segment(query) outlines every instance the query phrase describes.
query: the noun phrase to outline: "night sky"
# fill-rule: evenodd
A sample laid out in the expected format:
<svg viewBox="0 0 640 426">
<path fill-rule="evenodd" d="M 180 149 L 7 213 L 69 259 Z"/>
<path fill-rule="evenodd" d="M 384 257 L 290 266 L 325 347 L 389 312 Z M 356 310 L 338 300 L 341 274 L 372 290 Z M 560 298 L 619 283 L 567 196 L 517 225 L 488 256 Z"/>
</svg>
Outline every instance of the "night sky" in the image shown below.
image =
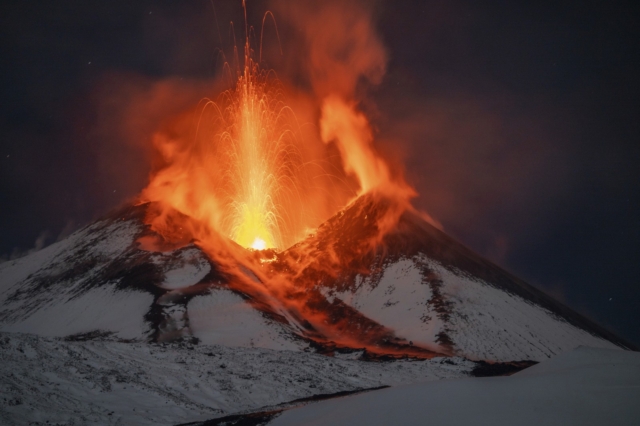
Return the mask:
<svg viewBox="0 0 640 426">
<path fill-rule="evenodd" d="M 372 118 L 381 148 L 404 161 L 407 179 L 421 194 L 413 203 L 439 220 L 447 232 L 482 255 L 640 346 L 640 18 L 635 2 L 528 2 L 520 1 L 468 2 L 454 1 L 373 1 L 377 27 L 390 59 L 382 84 L 362 89 L 362 106 Z M 210 1 L 4 1 L 0 7 L 0 109 L 0 256 L 5 259 L 48 245 L 134 196 L 145 186 L 150 167 L 148 139 L 161 117 L 199 101 L 221 69 L 219 47 L 229 48 L 231 19 L 240 41 L 243 34 L 241 0 L 214 0 L 215 12 Z M 182 88 L 179 92 L 152 100 L 156 109 L 132 122 L 131 98 L 145 92 L 141 88 L 169 79 Z M 294 31 L 299 23 L 279 21 L 284 56 L 268 55 L 269 65 L 286 73 L 298 59 Z M 249 23 L 259 28 L 267 3 L 249 0 Z M 278 41 L 267 28 L 264 42 L 272 54 Z"/>
</svg>

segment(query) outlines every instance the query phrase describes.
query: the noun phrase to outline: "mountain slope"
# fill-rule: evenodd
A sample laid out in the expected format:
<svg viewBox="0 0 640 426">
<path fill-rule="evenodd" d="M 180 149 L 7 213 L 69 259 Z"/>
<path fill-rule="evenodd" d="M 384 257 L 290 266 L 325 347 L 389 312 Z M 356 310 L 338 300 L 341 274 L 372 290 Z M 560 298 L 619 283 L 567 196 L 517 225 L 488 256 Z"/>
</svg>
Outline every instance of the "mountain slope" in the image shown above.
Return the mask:
<svg viewBox="0 0 640 426">
<path fill-rule="evenodd" d="M 400 217 L 396 226 L 381 238 L 377 229 L 394 206 L 391 201 L 370 195 L 362 197 L 322 225 L 315 234 L 280 254 L 272 266 L 274 273 L 289 273 L 296 286 L 324 300 L 335 311 L 346 305 L 382 325 L 393 329 L 399 337 L 437 352 L 455 354 L 470 358 L 497 361 L 532 360 L 539 361 L 581 345 L 610 348 L 630 346 L 612 334 L 471 251 L 428 223 L 412 211 L 405 211 Z"/>
<path fill-rule="evenodd" d="M 0 265 L 0 331 L 14 331 L 60 337 L 85 333 L 113 333 L 117 338 L 159 342 L 186 339 L 225 346 L 318 351 L 329 354 L 359 350 L 363 357 L 387 356 L 428 358 L 441 355 L 455 355 L 477 360 L 500 361 L 542 360 L 581 345 L 600 347 L 629 347 L 623 341 L 459 244 L 408 209 L 395 222 L 388 219 L 397 207 L 391 200 L 368 193 L 320 226 L 316 233 L 283 252 L 247 252 L 239 258 L 236 275 L 224 272 L 216 260 L 188 241 L 176 246 L 147 243 L 157 237 L 144 222 L 147 205 L 123 208 L 63 240 L 29 256 Z M 390 229 L 381 234 L 381 225 Z"/>
<path fill-rule="evenodd" d="M 136 206 L 115 211 L 107 217 L 36 253 L 0 265 L 0 330 L 60 337 L 97 331 L 114 333 L 118 338 L 140 340 L 163 341 L 194 337 L 206 343 L 233 346 L 256 346 L 277 349 L 299 349 L 308 346 L 282 324 L 272 320 L 250 307 L 242 296 L 228 288 L 226 278 L 217 271 L 215 266 L 199 248 L 191 244 L 178 248 L 169 248 L 165 251 L 145 250 L 140 240 L 151 233 L 143 223 L 146 206 Z"/>
<path fill-rule="evenodd" d="M 90 340 L 49 338 L 19 333 L 0 333 L 0 425 L 40 424 L 95 425 L 172 425 L 223 416 L 246 410 L 266 409 L 270 406 L 316 395 L 451 378 L 465 377 L 475 365 L 467 360 L 455 358 L 379 363 L 353 361 L 304 352 L 185 343 L 161 343 L 122 342 L 107 335 Z"/>
</svg>

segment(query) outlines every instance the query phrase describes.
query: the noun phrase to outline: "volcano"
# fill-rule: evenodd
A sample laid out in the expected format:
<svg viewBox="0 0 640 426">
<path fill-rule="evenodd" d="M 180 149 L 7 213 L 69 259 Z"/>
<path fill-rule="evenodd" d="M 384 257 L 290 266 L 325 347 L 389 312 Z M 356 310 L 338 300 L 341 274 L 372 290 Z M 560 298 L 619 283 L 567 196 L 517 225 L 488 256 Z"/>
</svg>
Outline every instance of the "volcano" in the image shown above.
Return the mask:
<svg viewBox="0 0 640 426">
<path fill-rule="evenodd" d="M 96 189 L 87 200 L 104 203 L 135 190 L 136 198 L 62 240 L 22 258 L 0 264 L 0 424 L 194 425 L 320 424 L 426 424 L 456 418 L 472 424 L 525 424 L 516 417 L 546 411 L 535 424 L 557 424 L 580 411 L 579 421 L 614 417 L 619 425 L 638 414 L 633 403 L 640 398 L 640 361 L 626 342 L 458 243 L 410 203 L 420 193 L 407 178 L 416 172 L 402 166 L 403 151 L 417 157 L 413 167 L 436 167 L 422 177 L 436 176 L 441 163 L 450 184 L 465 167 L 450 160 L 459 145 L 439 146 L 462 135 L 493 141 L 486 156 L 459 157 L 466 162 L 498 159 L 511 167 L 525 160 L 499 139 L 510 129 L 456 95 L 451 105 L 444 92 L 420 91 L 410 98 L 390 95 L 430 83 L 428 74 L 416 79 L 396 65 L 376 30 L 374 2 L 267 2 L 289 23 L 280 27 L 273 11 L 264 11 L 261 28 L 250 24 L 246 1 L 242 1 L 244 41 L 230 2 L 224 2 L 229 15 L 228 45 L 223 41 L 213 0 L 210 5 L 221 46 L 212 46 L 211 18 L 201 32 L 182 6 L 174 10 L 189 31 L 176 33 L 167 11 L 137 13 L 114 40 L 126 41 L 139 20 L 143 42 L 158 30 L 165 66 L 138 69 L 81 68 L 80 92 L 63 92 L 65 100 L 90 103 L 65 106 L 46 120 L 29 120 L 22 107 L 8 118 L 29 129 L 27 145 L 41 136 L 48 146 L 44 153 L 61 152 L 83 177 L 93 165 L 100 171 L 84 189 Z M 315 405 L 316 409 L 296 411 L 297 405 L 364 392 L 370 393 Z M 199 62 L 190 34 L 205 36 L 206 56 Z M 520 140 L 535 157 L 539 148 L 535 137 Z M 397 111 L 388 116 L 374 104 L 380 98 Z M 391 20 L 401 30 L 410 48 L 417 36 Z M 469 128 L 449 134 L 451 117 Z M 382 84 L 381 98 L 366 89 Z M 59 146 L 56 134 L 75 142 Z M 435 193 L 448 194 L 447 183 Z M 145 51 L 159 50 L 144 42 Z M 144 188 L 139 177 L 149 175 Z M 38 104 L 38 115 L 48 107 Z"/>
<path fill-rule="evenodd" d="M 631 348 L 629 344 L 464 247 L 409 208 L 397 214 L 395 201 L 375 193 L 361 196 L 292 247 L 282 251 L 245 249 L 228 240 L 219 251 L 201 247 L 198 241 L 166 241 L 145 222 L 150 204 L 128 205 L 40 251 L 0 265 L 0 372 L 5 379 L 0 385 L 4 398 L 0 418 L 8 424 L 49 421 L 71 424 L 168 424 L 210 420 L 222 424 L 266 418 L 309 401 L 384 387 L 469 376 L 507 375 L 582 345 L 606 349 Z M 390 225 L 383 220 L 395 215 L 397 220 Z"/>
<path fill-rule="evenodd" d="M 242 283 L 191 241 L 178 247 L 162 246 L 146 247 L 145 239 L 158 238 L 143 221 L 148 205 L 126 206 L 45 249 L 0 266 L 2 307 L 0 314 L 1 331 L 60 337 L 80 336 L 84 339 L 108 335 L 127 340 L 157 342 L 182 340 L 235 347 L 257 347 L 359 357 L 414 357 L 455 356 L 491 362 L 539 361 L 582 345 L 606 348 L 631 348 L 626 342 L 466 248 L 409 209 L 403 212 L 394 226 L 378 238 L 380 220 L 394 204 L 386 198 L 370 195 L 361 196 L 318 228 L 315 233 L 285 251 L 247 251 L 247 258 L 254 262 L 240 261 L 237 268 L 254 287 Z M 291 286 L 274 294 L 262 277 L 284 278 Z"/>
</svg>

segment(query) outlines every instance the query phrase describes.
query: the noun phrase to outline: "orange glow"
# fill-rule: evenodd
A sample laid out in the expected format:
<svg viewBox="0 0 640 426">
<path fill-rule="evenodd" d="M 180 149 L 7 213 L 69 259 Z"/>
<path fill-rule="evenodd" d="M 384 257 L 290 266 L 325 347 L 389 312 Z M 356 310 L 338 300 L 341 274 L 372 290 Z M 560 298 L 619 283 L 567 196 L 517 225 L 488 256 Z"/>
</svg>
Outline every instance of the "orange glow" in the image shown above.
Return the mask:
<svg viewBox="0 0 640 426">
<path fill-rule="evenodd" d="M 256 237 L 254 241 L 252 243 L 250 247 L 255 250 L 263 250 L 267 248 L 268 248 L 266 241 L 263 240 L 258 237 Z"/>
<path fill-rule="evenodd" d="M 245 47 L 245 65 L 233 89 L 223 92 L 215 102 L 207 99 L 202 102 L 194 134 L 189 137 L 170 137 L 170 132 L 156 134 L 154 142 L 166 165 L 153 176 L 149 185 L 142 193 L 142 200 L 156 202 L 161 205 L 151 221 L 155 229 L 166 234 L 170 226 L 169 217 L 175 217 L 173 210 L 195 220 L 209 231 L 218 232 L 244 247 L 260 250 L 267 248 L 285 247 L 293 241 L 304 224 L 299 218 L 304 210 L 300 193 L 302 161 L 297 147 L 299 135 L 294 113 L 282 102 L 283 95 L 278 81 L 269 78 L 269 74 L 260 70 L 250 57 L 250 47 L 247 40 Z"/>
<path fill-rule="evenodd" d="M 233 88 L 221 92 L 215 101 L 205 98 L 195 110 L 178 117 L 163 130 L 155 133 L 153 142 L 161 160 L 140 198 L 149 204 L 146 221 L 161 238 L 141 238 L 140 247 L 173 247 L 193 241 L 212 258 L 232 289 L 246 295 L 258 307 L 276 314 L 297 327 L 304 337 L 320 342 L 366 348 L 375 353 L 413 353 L 417 356 L 433 356 L 432 352 L 417 347 L 398 349 L 384 343 L 394 338 L 394 332 L 353 311 L 350 317 L 336 320 L 334 309 L 315 288 L 316 276 L 335 277 L 344 269 L 371 257 L 387 232 L 393 229 L 415 193 L 399 172 L 392 169 L 374 147 L 374 133 L 366 116 L 358 107 L 355 97 L 355 85 L 361 76 L 380 76 L 384 69 L 385 53 L 364 14 L 351 8 L 346 15 L 333 3 L 321 15 L 336 22 L 337 27 L 328 32 L 324 23 L 309 26 L 325 35 L 316 38 L 309 34 L 313 94 L 282 83 L 269 72 L 261 70 L 253 60 L 248 36 L 244 48 L 244 65 L 237 74 Z M 333 235 L 318 227 L 326 218 L 348 231 L 357 220 L 363 221 L 358 235 Z M 344 218 L 340 209 L 363 200 L 375 204 L 359 218 Z M 323 55 L 322 49 L 340 50 L 340 43 L 359 48 L 348 50 L 353 56 L 340 65 L 335 55 Z M 312 106 L 294 111 L 285 100 L 285 94 L 297 95 Z M 312 135 L 302 132 L 298 119 L 299 114 L 311 121 Z M 325 240 L 314 240 L 316 232 Z M 369 332 L 360 332 L 360 325 Z"/>
<path fill-rule="evenodd" d="M 354 174 L 357 178 L 360 185 L 359 195 L 367 192 L 386 183 L 390 180 L 387 164 L 370 149 L 373 139 L 372 133 L 367 118 L 361 113 L 355 110 L 355 106 L 346 102 L 334 94 L 324 99 L 322 106 L 321 129 L 322 140 L 328 143 L 336 139 L 342 157 L 345 170 L 348 174 Z"/>
</svg>

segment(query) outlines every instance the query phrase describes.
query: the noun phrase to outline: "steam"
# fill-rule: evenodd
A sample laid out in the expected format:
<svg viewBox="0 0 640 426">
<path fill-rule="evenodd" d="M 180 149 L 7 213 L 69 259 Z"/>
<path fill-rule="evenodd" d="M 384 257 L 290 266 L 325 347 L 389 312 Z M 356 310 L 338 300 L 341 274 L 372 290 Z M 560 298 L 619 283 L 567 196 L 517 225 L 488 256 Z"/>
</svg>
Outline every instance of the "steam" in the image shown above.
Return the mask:
<svg viewBox="0 0 640 426">
<path fill-rule="evenodd" d="M 320 131 L 323 142 L 336 144 L 340 153 L 345 174 L 356 177 L 360 188 L 357 195 L 381 190 L 385 195 L 406 200 L 416 195 L 401 177 L 393 177 L 386 162 L 374 148 L 374 135 L 369 121 L 364 113 L 358 109 L 357 91 L 364 83 L 377 84 L 381 82 L 386 70 L 387 53 L 375 29 L 372 9 L 363 2 L 346 2 L 328 1 L 323 3 L 286 5 L 279 3 L 281 13 L 301 26 L 306 42 L 307 61 L 306 66 L 311 85 L 316 95 L 321 101 Z"/>
</svg>

